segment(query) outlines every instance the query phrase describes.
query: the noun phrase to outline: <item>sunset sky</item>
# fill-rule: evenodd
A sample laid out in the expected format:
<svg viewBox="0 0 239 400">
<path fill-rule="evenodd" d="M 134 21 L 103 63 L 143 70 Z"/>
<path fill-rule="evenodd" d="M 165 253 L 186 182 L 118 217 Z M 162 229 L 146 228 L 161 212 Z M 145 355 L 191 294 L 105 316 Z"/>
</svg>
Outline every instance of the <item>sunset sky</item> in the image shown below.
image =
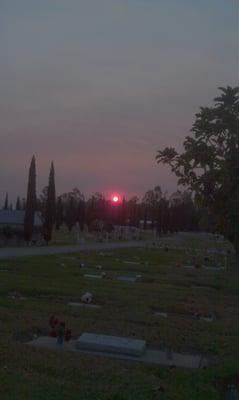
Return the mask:
<svg viewBox="0 0 239 400">
<path fill-rule="evenodd" d="M 13 203 L 17 194 L 25 196 L 28 169 L 32 155 L 36 154 L 38 193 L 46 185 L 51 159 L 55 162 L 57 190 L 58 194 L 76 187 L 88 195 L 96 191 L 107 193 L 115 192 L 129 196 L 135 194 L 141 196 L 147 190 L 158 184 L 170 192 L 176 189 L 176 180 L 168 168 L 156 165 L 154 158 L 157 149 L 172 145 L 180 150 L 184 136 L 188 134 L 199 106 L 211 105 L 211 100 L 216 96 L 218 86 L 239 86 L 239 0 L 48 0 L 0 0 L 0 128 L 1 150 L 0 179 L 0 205 L 7 190 Z"/>
</svg>

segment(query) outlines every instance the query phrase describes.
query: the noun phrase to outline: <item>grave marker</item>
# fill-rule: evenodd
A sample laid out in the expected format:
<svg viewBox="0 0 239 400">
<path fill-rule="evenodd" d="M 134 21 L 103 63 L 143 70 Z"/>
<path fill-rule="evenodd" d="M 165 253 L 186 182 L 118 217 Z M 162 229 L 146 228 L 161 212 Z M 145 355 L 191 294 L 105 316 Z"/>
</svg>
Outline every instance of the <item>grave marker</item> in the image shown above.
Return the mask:
<svg viewBox="0 0 239 400">
<path fill-rule="evenodd" d="M 141 279 L 140 278 L 136 276 L 137 277 L 123 276 L 118 276 L 117 279 L 118 280 L 126 282 L 136 283 L 137 282 Z"/>
<path fill-rule="evenodd" d="M 101 308 L 101 305 L 91 304 L 76 302 L 69 302 L 68 305 L 74 307 L 78 307 L 93 308 Z"/>
<path fill-rule="evenodd" d="M 83 349 L 77 347 L 76 344 L 79 341 L 72 340 L 68 342 L 64 342 L 61 346 L 57 345 L 55 338 L 49 337 L 38 337 L 27 344 L 34 346 L 38 348 L 46 348 L 54 350 L 69 351 L 77 353 L 78 352 L 93 355 L 95 356 L 108 357 L 115 359 L 118 359 L 130 361 L 135 361 L 153 364 L 157 364 L 166 367 L 172 366 L 172 360 L 168 359 L 167 350 L 160 350 L 155 348 L 146 347 L 142 355 L 130 355 L 122 353 L 114 353 L 106 351 Z M 208 366 L 208 360 L 201 355 L 178 353 L 172 351 L 173 363 L 174 367 L 191 368 L 195 369 L 199 368 L 203 368 Z"/>
<path fill-rule="evenodd" d="M 103 352 L 116 353 L 128 355 L 139 356 L 143 355 L 145 351 L 146 344 L 144 340 L 139 340 L 121 337 L 112 336 L 104 335 L 100 335 L 89 333 L 83 333 L 76 342 L 76 348 L 79 349 L 95 351 Z"/>
<path fill-rule="evenodd" d="M 86 278 L 95 279 L 101 279 L 104 277 L 102 275 L 90 274 L 84 274 L 85 279 Z"/>
</svg>

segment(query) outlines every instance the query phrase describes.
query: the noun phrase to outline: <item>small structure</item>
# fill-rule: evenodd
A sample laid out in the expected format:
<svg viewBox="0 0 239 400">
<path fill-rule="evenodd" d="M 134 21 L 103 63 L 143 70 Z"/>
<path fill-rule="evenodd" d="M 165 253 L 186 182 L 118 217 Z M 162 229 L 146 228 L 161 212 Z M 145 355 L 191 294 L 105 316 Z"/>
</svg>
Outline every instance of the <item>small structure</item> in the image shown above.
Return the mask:
<svg viewBox="0 0 239 400">
<path fill-rule="evenodd" d="M 0 245 L 7 245 L 5 244 L 18 245 L 24 243 L 24 226 L 25 210 L 0 210 Z M 33 244 L 37 242 L 42 238 L 42 230 L 43 222 L 41 216 L 39 212 L 35 212 L 34 221 L 34 230 L 32 240 Z"/>
</svg>

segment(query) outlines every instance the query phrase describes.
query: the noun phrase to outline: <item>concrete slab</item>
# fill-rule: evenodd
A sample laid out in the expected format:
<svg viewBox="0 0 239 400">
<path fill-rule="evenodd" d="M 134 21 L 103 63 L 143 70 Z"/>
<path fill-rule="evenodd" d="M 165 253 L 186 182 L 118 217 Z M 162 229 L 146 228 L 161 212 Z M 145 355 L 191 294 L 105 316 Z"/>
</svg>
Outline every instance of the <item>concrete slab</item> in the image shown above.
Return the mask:
<svg viewBox="0 0 239 400">
<path fill-rule="evenodd" d="M 10 296 L 8 297 L 15 300 L 19 300 L 23 301 L 27 300 L 27 297 L 19 296 L 20 297 L 14 296 Z"/>
<path fill-rule="evenodd" d="M 220 271 L 227 270 L 223 267 L 212 267 L 202 266 L 197 268 L 194 266 L 187 265 L 183 267 L 186 269 L 190 269 L 203 270 Z"/>
<path fill-rule="evenodd" d="M 207 315 L 198 315 L 198 316 L 191 314 L 174 313 L 156 312 L 155 311 L 154 315 L 157 316 L 166 318 L 171 316 L 183 319 L 198 321 L 212 322 L 213 321 L 213 317 L 211 315 L 205 316 Z"/>
<path fill-rule="evenodd" d="M 156 316 L 160 316 L 166 318 L 168 317 L 168 313 L 162 312 L 155 312 L 154 315 Z"/>
<path fill-rule="evenodd" d="M 201 316 L 200 319 L 202 321 L 209 322 L 213 322 L 213 317 L 209 316 Z"/>
<path fill-rule="evenodd" d="M 121 281 L 134 283 L 138 281 L 138 278 L 137 277 L 123 276 L 119 276 L 118 275 L 117 280 Z"/>
<path fill-rule="evenodd" d="M 194 369 L 206 367 L 208 366 L 209 362 L 206 358 L 201 355 L 194 354 L 178 353 L 171 351 L 170 353 L 171 357 L 169 359 L 167 350 L 158 350 L 147 346 L 145 353 L 141 356 L 136 356 L 121 354 L 115 354 L 107 352 L 103 352 L 86 350 L 76 348 L 76 341 L 72 340 L 69 342 L 62 345 L 57 345 L 55 338 L 47 337 L 40 337 L 35 339 L 28 343 L 29 345 L 34 346 L 38 348 L 47 348 L 52 350 L 56 350 L 69 351 L 82 354 L 86 354 L 96 356 L 106 357 L 128 361 L 134 361 L 147 363 L 152 364 L 157 364 L 166 367 L 170 367 L 174 366 L 178 368 L 187 368 Z"/>
<path fill-rule="evenodd" d="M 85 279 L 86 278 L 95 279 L 101 279 L 104 277 L 102 275 L 92 274 L 84 274 Z"/>
<path fill-rule="evenodd" d="M 139 265 L 140 265 L 140 262 L 132 261 L 125 261 L 122 263 L 126 264 Z"/>
<path fill-rule="evenodd" d="M 202 289 L 209 290 L 213 290 L 214 288 L 209 286 L 205 286 L 201 285 L 200 287 L 200 285 L 196 286 L 197 285 L 193 285 L 189 287 L 192 289 Z"/>
<path fill-rule="evenodd" d="M 94 334 L 90 333 L 83 333 L 76 342 L 76 348 L 80 349 L 93 351 L 108 352 L 116 354 L 123 354 L 127 355 L 140 356 L 144 354 L 145 350 L 146 344 L 144 340 L 140 340 L 128 338 L 114 336 Z"/>
<path fill-rule="evenodd" d="M 172 314 L 172 315 L 177 317 L 179 318 L 191 320 L 198 321 L 202 321 L 211 322 L 213 321 L 213 317 L 209 316 L 198 315 L 197 317 L 197 315 L 189 314 Z"/>
<path fill-rule="evenodd" d="M 101 305 L 91 304 L 76 302 L 69 302 L 68 305 L 74 307 L 79 307 L 92 308 L 96 309 L 97 308 L 101 308 Z"/>
</svg>

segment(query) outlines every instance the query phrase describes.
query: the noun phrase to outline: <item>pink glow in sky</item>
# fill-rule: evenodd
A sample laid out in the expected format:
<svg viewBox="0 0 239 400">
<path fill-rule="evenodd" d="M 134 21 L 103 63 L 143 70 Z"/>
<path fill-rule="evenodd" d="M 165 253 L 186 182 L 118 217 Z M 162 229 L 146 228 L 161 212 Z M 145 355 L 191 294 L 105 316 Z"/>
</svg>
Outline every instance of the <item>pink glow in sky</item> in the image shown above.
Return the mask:
<svg viewBox="0 0 239 400">
<path fill-rule="evenodd" d="M 2 0 L 0 8 L 0 64 L 0 129 L 1 151 L 0 186 L 0 204 L 2 206 L 6 190 L 14 203 L 17 195 L 26 196 L 28 169 L 32 155 L 36 154 L 37 166 L 37 186 L 38 194 L 47 183 L 50 163 L 54 159 L 56 174 L 56 186 L 58 195 L 77 186 L 86 196 L 98 191 L 109 197 L 115 190 L 127 197 L 134 195 L 142 197 L 146 191 L 157 185 L 170 192 L 176 190 L 177 180 L 166 166 L 156 165 L 155 156 L 157 149 L 173 145 L 180 151 L 185 136 L 189 134 L 195 115 L 200 106 L 210 105 L 217 93 L 217 86 L 238 86 L 239 44 L 239 27 L 238 23 L 239 3 L 235 1 L 218 0 L 214 2 L 179 0 L 166 1 L 138 0 L 92 0 L 88 1 L 64 0 L 54 1 Z"/>
</svg>

